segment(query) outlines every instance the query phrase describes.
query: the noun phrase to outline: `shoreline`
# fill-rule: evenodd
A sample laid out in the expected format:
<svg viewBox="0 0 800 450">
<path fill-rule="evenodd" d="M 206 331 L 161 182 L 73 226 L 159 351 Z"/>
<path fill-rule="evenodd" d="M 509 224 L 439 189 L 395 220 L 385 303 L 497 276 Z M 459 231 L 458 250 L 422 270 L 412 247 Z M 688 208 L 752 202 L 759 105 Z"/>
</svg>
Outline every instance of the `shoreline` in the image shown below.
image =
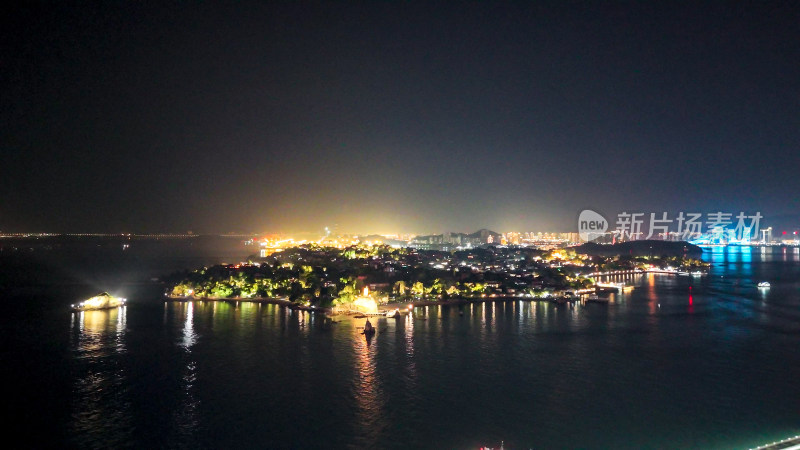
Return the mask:
<svg viewBox="0 0 800 450">
<path fill-rule="evenodd" d="M 184 302 L 195 301 L 224 302 L 246 302 L 264 304 L 273 304 L 285 306 L 291 309 L 295 310 L 330 313 L 330 308 L 322 307 L 314 307 L 295 304 L 287 299 L 278 297 L 255 297 L 251 298 L 235 297 L 226 298 L 212 297 L 183 297 L 168 295 L 167 297 L 168 301 Z"/>
<path fill-rule="evenodd" d="M 404 313 L 408 305 L 413 305 L 413 307 L 444 306 L 458 306 L 467 304 L 517 300 L 529 302 L 554 302 L 554 298 L 526 297 L 507 295 L 502 296 L 475 298 L 461 298 L 442 300 L 428 300 L 401 302 L 391 302 L 381 306 L 377 315 L 383 315 L 391 310 L 398 309 Z M 295 304 L 287 299 L 274 297 L 266 298 L 257 297 L 253 298 L 234 297 L 230 298 L 200 297 L 187 297 L 167 296 L 168 301 L 183 302 L 203 301 L 216 302 L 246 302 L 264 304 L 272 304 L 285 306 L 293 310 L 324 313 L 329 316 L 347 316 L 360 314 L 356 312 L 348 313 L 334 313 L 332 307 L 314 307 Z"/>
</svg>

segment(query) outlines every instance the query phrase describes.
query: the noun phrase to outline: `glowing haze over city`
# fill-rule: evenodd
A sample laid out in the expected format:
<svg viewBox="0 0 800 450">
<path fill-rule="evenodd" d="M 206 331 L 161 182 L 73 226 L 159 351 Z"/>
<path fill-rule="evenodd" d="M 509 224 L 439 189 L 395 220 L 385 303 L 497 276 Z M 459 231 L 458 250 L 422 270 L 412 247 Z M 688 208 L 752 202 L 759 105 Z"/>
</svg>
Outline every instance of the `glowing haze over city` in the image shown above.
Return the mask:
<svg viewBox="0 0 800 450">
<path fill-rule="evenodd" d="M 798 7 L 791 3 L 749 4 L 648 2 L 629 5 L 598 3 L 342 3 L 252 2 L 225 4 L 104 3 L 76 8 L 61 3 L 17 5 L 4 15 L 2 143 L 4 156 L 0 171 L 0 232 L 267 233 L 320 234 L 326 225 L 342 233 L 379 234 L 470 232 L 483 228 L 501 231 L 574 231 L 578 213 L 587 207 L 613 217 L 619 212 L 744 211 L 796 224 L 798 207 L 797 146 L 800 141 Z"/>
</svg>

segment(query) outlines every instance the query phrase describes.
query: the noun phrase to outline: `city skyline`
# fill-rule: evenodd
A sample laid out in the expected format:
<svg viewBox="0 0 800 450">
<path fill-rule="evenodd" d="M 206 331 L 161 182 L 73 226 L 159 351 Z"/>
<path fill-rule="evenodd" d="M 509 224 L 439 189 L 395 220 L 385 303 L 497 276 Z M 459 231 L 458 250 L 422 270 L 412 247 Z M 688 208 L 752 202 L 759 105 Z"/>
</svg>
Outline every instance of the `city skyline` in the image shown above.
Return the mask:
<svg viewBox="0 0 800 450">
<path fill-rule="evenodd" d="M 777 238 L 791 238 L 800 234 L 800 215 L 786 215 L 775 218 L 764 217 L 760 212 L 729 212 L 717 211 L 705 213 L 699 212 L 623 212 L 613 215 L 597 216 L 606 223 L 606 230 L 599 234 L 623 236 L 635 239 L 665 239 L 665 234 L 668 240 L 688 240 L 695 234 L 713 234 L 716 226 L 718 234 L 734 233 L 740 240 L 745 233 L 757 242 L 767 228 Z M 142 237 L 210 235 L 264 236 L 269 235 L 297 237 L 313 240 L 320 236 L 369 236 L 378 235 L 386 237 L 438 235 L 454 233 L 467 235 L 486 231 L 504 235 L 509 233 L 542 234 L 566 233 L 579 234 L 583 231 L 580 227 L 581 216 L 576 215 L 572 224 L 562 228 L 502 228 L 494 226 L 483 226 L 475 230 L 458 227 L 447 229 L 425 229 L 419 226 L 406 229 L 395 227 L 391 229 L 342 229 L 338 224 L 320 225 L 315 229 L 261 229 L 211 230 L 194 229 L 184 230 L 163 230 L 146 232 L 128 229 L 118 230 L 58 230 L 46 229 L 0 230 L 0 237 L 20 235 L 111 236 L 129 235 Z"/>
</svg>

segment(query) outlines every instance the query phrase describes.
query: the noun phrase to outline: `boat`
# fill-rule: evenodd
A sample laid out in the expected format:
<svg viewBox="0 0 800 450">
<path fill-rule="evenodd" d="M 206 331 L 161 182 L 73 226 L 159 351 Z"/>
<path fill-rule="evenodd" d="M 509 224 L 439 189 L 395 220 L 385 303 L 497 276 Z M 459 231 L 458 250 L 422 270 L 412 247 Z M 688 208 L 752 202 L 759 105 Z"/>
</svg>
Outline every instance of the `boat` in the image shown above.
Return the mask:
<svg viewBox="0 0 800 450">
<path fill-rule="evenodd" d="M 105 291 L 75 305 L 71 305 L 72 310 L 76 312 L 85 311 L 97 310 L 112 309 L 125 306 L 126 302 L 126 298 L 116 297 L 111 295 L 106 292 Z"/>
<path fill-rule="evenodd" d="M 399 309 L 395 309 L 393 310 L 387 311 L 385 316 L 388 318 L 399 318 L 400 314 Z"/>
<path fill-rule="evenodd" d="M 362 334 L 366 335 L 368 337 L 372 336 L 375 332 L 376 331 L 368 319 L 367 318 Z"/>
<path fill-rule="evenodd" d="M 703 274 L 703 272 L 699 271 L 694 271 L 690 273 L 694 276 L 702 276 Z"/>
<path fill-rule="evenodd" d="M 759 288 L 768 288 L 771 286 L 769 282 L 763 281 L 761 282 L 759 282 L 758 285 Z"/>
</svg>

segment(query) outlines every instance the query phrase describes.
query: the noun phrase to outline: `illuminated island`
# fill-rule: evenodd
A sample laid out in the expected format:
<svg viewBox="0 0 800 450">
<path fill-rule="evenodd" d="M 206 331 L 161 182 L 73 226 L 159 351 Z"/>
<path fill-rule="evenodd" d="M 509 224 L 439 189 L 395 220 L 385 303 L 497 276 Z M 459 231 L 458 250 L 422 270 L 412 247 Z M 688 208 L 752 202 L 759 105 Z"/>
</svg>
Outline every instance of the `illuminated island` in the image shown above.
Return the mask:
<svg viewBox="0 0 800 450">
<path fill-rule="evenodd" d="M 265 256 L 253 255 L 248 261 L 235 264 L 222 264 L 174 274 L 163 279 L 170 287 L 165 294 L 170 298 L 183 301 L 200 300 L 246 301 L 285 304 L 293 308 L 368 315 L 385 313 L 411 303 L 416 306 L 510 299 L 556 301 L 562 298 L 574 299 L 624 288 L 604 281 L 604 276 L 650 272 L 671 275 L 694 273 L 700 276 L 708 271 L 708 263 L 690 258 L 687 243 L 675 243 L 680 252 L 660 254 L 649 240 L 638 245 L 654 249 L 646 255 L 632 254 L 614 245 L 602 246 L 603 254 L 592 248 L 573 247 L 548 250 L 522 246 L 491 246 L 445 251 L 393 247 L 385 245 L 357 244 L 340 247 L 306 244 L 283 248 Z"/>
</svg>

